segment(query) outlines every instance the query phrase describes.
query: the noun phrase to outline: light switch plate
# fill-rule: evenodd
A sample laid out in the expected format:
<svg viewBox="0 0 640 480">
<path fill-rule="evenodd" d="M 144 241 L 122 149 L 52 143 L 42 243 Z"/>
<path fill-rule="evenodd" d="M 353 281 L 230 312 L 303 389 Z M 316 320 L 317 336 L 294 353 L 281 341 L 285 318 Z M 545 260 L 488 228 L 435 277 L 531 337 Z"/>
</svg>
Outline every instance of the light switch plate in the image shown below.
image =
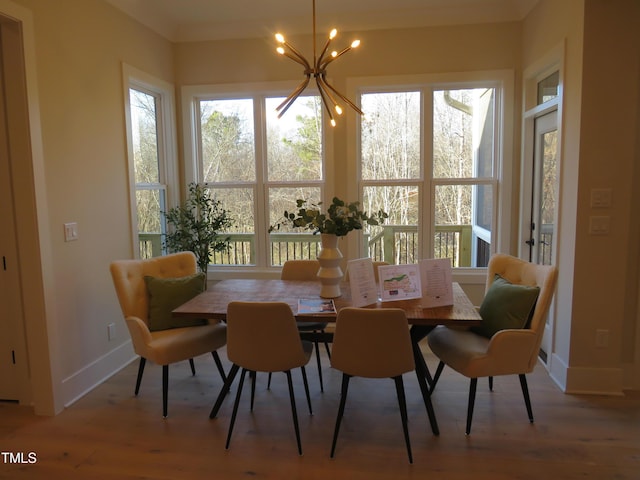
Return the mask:
<svg viewBox="0 0 640 480">
<path fill-rule="evenodd" d="M 608 235 L 610 232 L 610 216 L 591 216 L 589 219 L 589 234 L 594 235 Z"/>
<path fill-rule="evenodd" d="M 590 203 L 592 208 L 610 208 L 612 205 L 612 190 L 609 188 L 595 188 L 590 190 L 591 196 Z"/>
<path fill-rule="evenodd" d="M 65 242 L 68 242 L 78 240 L 79 236 L 78 231 L 78 226 L 77 222 L 73 222 L 69 223 L 64 223 L 64 234 Z"/>
</svg>

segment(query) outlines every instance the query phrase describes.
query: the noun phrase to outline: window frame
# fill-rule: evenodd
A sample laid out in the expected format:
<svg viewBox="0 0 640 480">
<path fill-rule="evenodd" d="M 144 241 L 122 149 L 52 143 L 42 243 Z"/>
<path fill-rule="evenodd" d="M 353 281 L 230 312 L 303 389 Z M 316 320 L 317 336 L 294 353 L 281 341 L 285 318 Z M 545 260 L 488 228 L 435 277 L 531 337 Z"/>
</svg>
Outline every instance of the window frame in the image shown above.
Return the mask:
<svg viewBox="0 0 640 480">
<path fill-rule="evenodd" d="M 181 87 L 182 117 L 184 132 L 183 152 L 184 158 L 184 183 L 197 182 L 201 177 L 201 165 L 200 126 L 198 102 L 204 100 L 219 100 L 249 98 L 254 98 L 254 122 L 256 174 L 255 184 L 244 182 L 247 188 L 253 188 L 255 193 L 255 235 L 256 265 L 216 265 L 207 272 L 210 279 L 223 278 L 244 277 L 248 271 L 256 278 L 271 277 L 280 271 L 281 266 L 271 266 L 268 253 L 269 242 L 268 223 L 268 196 L 270 188 L 287 187 L 299 185 L 308 185 L 320 188 L 322 202 L 333 196 L 333 186 L 330 179 L 333 179 L 333 148 L 332 135 L 326 133 L 332 128 L 323 110 L 323 128 L 322 143 L 323 161 L 322 180 L 313 180 L 286 182 L 281 180 L 268 181 L 266 155 L 266 113 L 261 100 L 268 97 L 286 97 L 298 86 L 299 82 L 291 81 L 229 84 L 210 84 L 187 86 Z M 303 95 L 319 95 L 317 89 L 309 85 Z M 221 188 L 237 184 L 219 183 Z M 295 206 L 294 199 L 291 206 Z"/>
<path fill-rule="evenodd" d="M 138 228 L 136 194 L 137 190 L 152 189 L 164 190 L 165 208 L 169 209 L 179 203 L 178 160 L 176 134 L 175 96 L 173 85 L 127 64 L 123 63 L 122 68 L 124 105 L 126 132 L 129 185 L 131 236 L 133 257 L 140 259 L 140 244 L 138 236 Z M 132 132 L 130 89 L 134 89 L 156 97 L 157 145 L 158 152 L 159 184 L 136 184 L 135 167 Z M 163 214 L 161 220 L 164 230 L 166 230 L 166 224 Z"/>
<path fill-rule="evenodd" d="M 492 220 L 493 237 L 490 252 L 511 251 L 512 193 L 512 179 L 513 165 L 516 160 L 513 149 L 514 115 L 514 72 L 509 70 L 374 77 L 355 77 L 347 80 L 347 93 L 359 101 L 362 94 L 417 90 L 431 93 L 435 90 L 490 87 L 496 88 L 496 141 L 494 145 L 495 171 L 493 178 L 481 177 L 455 180 L 432 178 L 432 163 L 424 160 L 433 156 L 432 95 L 423 95 L 421 109 L 422 132 L 421 139 L 421 182 L 424 187 L 420 189 L 419 201 L 422 208 L 420 214 L 420 236 L 419 251 L 422 258 L 428 258 L 428 253 L 433 251 L 433 240 L 429 234 L 434 221 L 435 212 L 432 200 L 435 195 L 436 186 L 446 184 L 492 184 L 494 189 L 494 214 Z M 354 158 L 358 160 L 349 164 L 347 178 L 352 179 L 347 186 L 348 196 L 362 198 L 364 185 L 371 185 L 372 181 L 363 182 L 361 175 L 361 123 L 359 117 L 348 123 L 347 158 Z M 478 267 L 461 267 L 453 270 L 456 281 L 475 283 L 485 282 L 486 268 Z M 352 256 L 367 256 L 362 243 L 350 238 L 349 251 L 356 253 Z"/>
</svg>

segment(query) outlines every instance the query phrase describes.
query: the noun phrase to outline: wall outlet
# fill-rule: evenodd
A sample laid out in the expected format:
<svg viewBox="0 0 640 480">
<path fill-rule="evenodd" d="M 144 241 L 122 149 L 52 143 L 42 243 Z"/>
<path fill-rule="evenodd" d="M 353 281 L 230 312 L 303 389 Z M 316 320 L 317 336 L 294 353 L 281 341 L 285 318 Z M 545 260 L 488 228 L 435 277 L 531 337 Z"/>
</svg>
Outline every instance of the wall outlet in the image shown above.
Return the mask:
<svg viewBox="0 0 640 480">
<path fill-rule="evenodd" d="M 596 347 L 601 348 L 607 348 L 609 345 L 609 330 L 603 329 L 597 329 L 596 332 Z"/>
<path fill-rule="evenodd" d="M 110 341 L 114 339 L 115 337 L 115 323 L 109 323 L 107 327 L 108 340 Z"/>
</svg>

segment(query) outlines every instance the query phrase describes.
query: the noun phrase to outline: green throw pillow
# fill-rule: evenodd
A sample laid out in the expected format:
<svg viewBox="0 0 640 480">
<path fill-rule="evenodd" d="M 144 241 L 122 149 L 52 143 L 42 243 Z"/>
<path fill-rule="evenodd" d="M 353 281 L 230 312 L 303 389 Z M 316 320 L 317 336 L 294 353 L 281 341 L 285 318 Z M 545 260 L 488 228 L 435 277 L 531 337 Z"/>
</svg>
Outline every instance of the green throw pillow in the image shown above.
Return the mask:
<svg viewBox="0 0 640 480">
<path fill-rule="evenodd" d="M 494 280 L 484 298 L 479 311 L 482 321 L 480 326 L 470 329 L 480 335 L 490 338 L 497 332 L 504 329 L 519 329 L 527 327 L 530 321 L 539 292 L 539 287 L 512 284 L 496 273 Z"/>
<path fill-rule="evenodd" d="M 198 326 L 208 323 L 206 319 L 187 319 L 173 318 L 172 311 L 204 290 L 205 274 L 199 273 L 190 276 L 175 278 L 159 278 L 148 276 L 144 277 L 149 297 L 149 327 L 150 331 L 156 331 L 189 326 Z"/>
</svg>

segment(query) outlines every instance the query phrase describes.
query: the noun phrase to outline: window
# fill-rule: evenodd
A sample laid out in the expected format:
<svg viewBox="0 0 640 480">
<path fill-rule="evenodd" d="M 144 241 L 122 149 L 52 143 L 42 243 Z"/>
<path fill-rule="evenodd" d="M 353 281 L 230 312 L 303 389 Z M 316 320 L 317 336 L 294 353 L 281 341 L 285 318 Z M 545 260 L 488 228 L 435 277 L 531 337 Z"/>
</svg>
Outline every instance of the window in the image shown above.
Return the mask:
<svg viewBox="0 0 640 480">
<path fill-rule="evenodd" d="M 369 211 L 386 210 L 391 216 L 386 224 L 370 230 L 367 241 L 368 254 L 375 260 L 383 260 L 394 264 L 414 263 L 423 258 L 451 258 L 453 267 L 485 267 L 491 253 L 496 251 L 496 229 L 503 225 L 498 220 L 498 193 L 502 172 L 499 152 L 503 151 L 500 123 L 503 92 L 500 82 L 483 82 L 425 84 L 406 88 L 361 88 L 361 105 L 365 114 L 360 123 L 359 183 L 365 209 Z"/>
<path fill-rule="evenodd" d="M 319 238 L 303 232 L 282 230 L 269 235 L 268 228 L 281 220 L 284 211 L 293 209 L 298 197 L 313 202 L 321 201 L 324 193 L 325 166 L 323 143 L 323 118 L 319 96 L 300 96 L 281 118 L 277 118 L 276 108 L 291 90 L 269 91 L 253 86 L 245 92 L 221 92 L 215 88 L 189 87 L 185 89 L 185 105 L 190 105 L 189 124 L 194 126 L 191 135 L 193 140 L 184 157 L 193 159 L 187 172 L 187 179 L 206 184 L 212 198 L 219 200 L 230 213 L 234 221 L 234 227 L 228 233 L 230 240 L 230 251 L 213 254 L 211 264 L 258 267 L 277 266 L 292 258 L 316 258 Z"/>
<path fill-rule="evenodd" d="M 168 198 L 175 190 L 175 163 L 176 159 L 173 129 L 174 124 L 172 87 L 133 69 L 125 65 L 125 105 L 129 164 L 131 191 L 133 247 L 136 258 L 150 258 L 164 253 L 162 239 L 166 229 L 164 214 L 170 204 Z"/>
</svg>

